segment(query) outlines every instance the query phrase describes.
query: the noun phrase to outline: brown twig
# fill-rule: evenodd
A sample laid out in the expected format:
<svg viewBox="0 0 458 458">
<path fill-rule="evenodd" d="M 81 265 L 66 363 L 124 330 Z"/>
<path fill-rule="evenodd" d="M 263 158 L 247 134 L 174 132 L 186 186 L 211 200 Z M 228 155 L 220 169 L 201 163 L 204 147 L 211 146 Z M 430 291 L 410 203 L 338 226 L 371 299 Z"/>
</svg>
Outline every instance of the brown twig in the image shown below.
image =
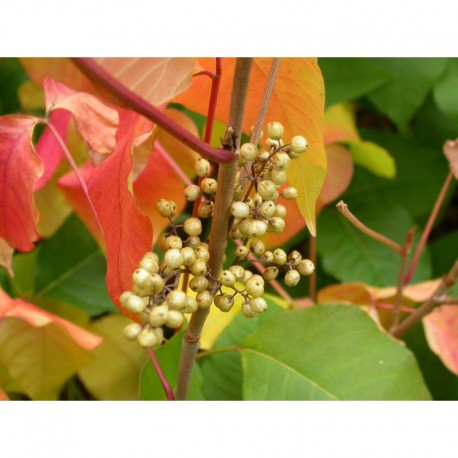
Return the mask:
<svg viewBox="0 0 458 458">
<path fill-rule="evenodd" d="M 407 273 L 404 278 L 404 284 L 408 284 L 410 281 L 414 273 L 419 260 L 435 222 L 438 214 L 450 185 L 453 178 L 453 173 L 450 171 L 446 178 L 440 191 L 422 234 L 419 242 L 414 254 Z"/>
<path fill-rule="evenodd" d="M 414 239 L 414 235 L 417 227 L 413 227 L 408 231 L 405 242 L 404 247 L 403 253 L 400 255 L 401 259 L 400 268 L 398 276 L 397 287 L 395 301 L 393 311 L 393 321 L 392 325 L 390 329 L 390 334 L 398 326 L 400 317 L 402 296 L 405 284 L 404 282 L 404 278 L 407 267 L 407 262 L 411 249 Z"/>
<path fill-rule="evenodd" d="M 215 208 L 209 245 L 210 258 L 209 263 L 209 270 L 211 275 L 217 279 L 220 272 L 227 241 L 228 224 L 233 195 L 233 187 L 235 180 L 238 162 L 235 161 L 229 165 L 220 165 L 218 175 L 218 191 L 215 202 Z M 179 367 L 179 371 L 176 395 L 177 399 L 186 399 L 189 387 L 191 372 L 199 346 L 199 341 L 204 324 L 210 309 L 199 309 L 192 316 L 184 337 Z M 243 116 L 249 79 L 251 71 L 252 59 L 240 58 L 237 60 L 233 83 L 228 127 L 228 131 L 233 132 L 236 143 L 232 149 L 237 155 L 239 146 Z"/>
<path fill-rule="evenodd" d="M 91 58 L 74 58 L 73 60 L 78 67 L 91 79 L 100 83 L 108 90 L 128 106 L 152 121 L 179 140 L 206 158 L 218 163 L 229 163 L 234 160 L 234 156 L 232 152 L 218 148 L 214 148 L 193 135 L 174 121 L 169 118 L 161 111 L 130 90 L 107 72 Z"/>
<path fill-rule="evenodd" d="M 412 327 L 416 324 L 436 307 L 443 304 L 441 300 L 448 288 L 449 288 L 458 281 L 458 261 L 456 261 L 448 274 L 446 274 L 430 298 L 425 302 L 412 314 L 403 321 L 392 331 L 392 335 L 396 337 L 401 337 Z"/>
<path fill-rule="evenodd" d="M 348 208 L 347 204 L 341 200 L 336 206 L 345 218 L 362 232 L 374 239 L 387 246 L 395 251 L 400 255 L 402 255 L 404 251 L 404 247 L 403 247 L 385 236 L 371 229 L 365 225 L 355 216 L 351 212 Z"/>
</svg>

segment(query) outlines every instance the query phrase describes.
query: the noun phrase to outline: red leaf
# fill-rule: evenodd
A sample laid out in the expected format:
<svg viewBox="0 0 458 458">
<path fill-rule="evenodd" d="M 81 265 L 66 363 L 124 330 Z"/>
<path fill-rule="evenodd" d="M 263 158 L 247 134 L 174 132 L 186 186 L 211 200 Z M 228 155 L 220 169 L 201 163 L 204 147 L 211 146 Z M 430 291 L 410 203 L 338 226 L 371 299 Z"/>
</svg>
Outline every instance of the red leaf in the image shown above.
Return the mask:
<svg viewBox="0 0 458 458">
<path fill-rule="evenodd" d="M 38 191 L 40 189 L 51 179 L 64 156 L 62 149 L 55 138 L 51 131 L 46 127 L 35 147 L 37 153 L 43 161 L 44 167 L 44 173 L 34 186 L 34 191 Z M 59 134 L 66 144 L 67 138 L 67 133 L 71 118 L 71 114 L 64 110 L 54 110 L 50 116 L 50 121 Z"/>
<path fill-rule="evenodd" d="M 40 238 L 35 228 L 39 218 L 39 214 L 33 203 L 33 190 L 36 182 L 43 173 L 43 164 L 33 147 L 31 139 L 34 126 L 39 122 L 38 118 L 22 115 L 13 115 L 0 118 L 0 236 L 11 246 L 21 251 L 31 251 L 34 247 L 33 242 Z"/>
<path fill-rule="evenodd" d="M 120 110 L 120 123 L 116 136 L 116 149 L 106 160 L 92 170 L 87 183 L 90 196 L 103 229 L 107 253 L 107 285 L 110 296 L 115 304 L 119 307 L 119 297 L 122 292 L 132 288 L 132 273 L 138 266 L 140 260 L 147 251 L 151 250 L 153 233 L 149 220 L 138 208 L 135 198 L 128 189 L 128 182 L 132 166 L 132 159 L 131 154 L 134 140 L 152 129 L 152 124 L 144 118 L 133 112 Z"/>
<path fill-rule="evenodd" d="M 76 213 L 85 224 L 92 235 L 97 241 L 102 249 L 105 250 L 104 238 L 97 221 L 86 196 L 82 189 L 79 181 L 74 172 L 72 171 L 59 178 L 57 185 L 71 204 Z M 89 160 L 83 166 L 79 168 L 79 172 L 86 185 L 94 167 Z"/>
<path fill-rule="evenodd" d="M 429 345 L 433 352 L 437 354 L 447 368 L 458 376 L 458 307 L 453 305 L 448 306 L 443 306 L 435 310 L 424 318 L 423 321 L 426 337 Z"/>
<path fill-rule="evenodd" d="M 146 166 L 142 172 L 133 183 L 133 189 L 140 208 L 149 218 L 153 227 L 154 233 L 154 243 L 160 234 L 169 224 L 168 219 L 161 217 L 158 213 L 156 207 L 156 202 L 162 198 L 174 200 L 177 205 L 177 216 L 185 208 L 186 202 L 183 191 L 183 185 L 164 157 L 155 148 L 150 155 Z"/>
<path fill-rule="evenodd" d="M 46 102 L 46 109 L 47 113 L 57 109 L 64 109 L 71 112 L 75 120 L 76 127 L 79 133 L 88 144 L 89 148 L 92 152 L 104 154 L 110 154 L 114 149 L 116 145 L 115 135 L 119 121 L 118 112 L 104 104 L 98 99 L 90 94 L 75 92 L 64 85 L 56 82 L 50 78 L 46 78 L 44 82 L 44 86 Z"/>
</svg>

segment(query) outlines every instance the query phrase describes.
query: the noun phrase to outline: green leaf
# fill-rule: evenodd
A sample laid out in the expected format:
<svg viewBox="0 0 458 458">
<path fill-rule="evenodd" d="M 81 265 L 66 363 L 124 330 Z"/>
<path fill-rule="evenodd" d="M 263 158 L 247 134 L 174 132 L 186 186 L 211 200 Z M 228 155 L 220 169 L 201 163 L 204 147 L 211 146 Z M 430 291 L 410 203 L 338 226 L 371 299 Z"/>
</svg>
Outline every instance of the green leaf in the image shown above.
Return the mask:
<svg viewBox="0 0 458 458">
<path fill-rule="evenodd" d="M 433 90 L 433 96 L 438 108 L 452 120 L 456 124 L 458 124 L 458 95 L 456 89 L 458 85 L 458 59 L 449 59 L 449 64 L 447 70 L 443 75 L 436 83 Z"/>
<path fill-rule="evenodd" d="M 406 334 L 405 339 L 406 344 L 414 353 L 417 359 L 425 381 L 432 395 L 435 400 L 458 400 L 458 377 L 446 368 L 438 356 L 431 351 L 426 340 L 422 324 L 421 323 L 414 327 Z"/>
<path fill-rule="evenodd" d="M 458 247 L 458 230 L 455 230 L 436 240 L 429 245 L 432 260 L 433 276 L 434 278 L 442 276 L 448 272 L 454 263 L 457 257 L 456 249 L 451 249 L 451 247 Z"/>
<path fill-rule="evenodd" d="M 162 346 L 155 350 L 155 354 L 163 373 L 171 387 L 175 391 L 178 375 L 178 369 L 181 352 L 182 341 L 184 332 L 182 331 L 172 337 L 166 345 Z M 166 400 L 166 398 L 162 385 L 150 359 L 148 359 L 142 370 L 140 377 L 140 394 L 141 400 Z M 204 398 L 201 391 L 202 377 L 199 366 L 194 364 L 191 377 L 188 400 L 203 400 Z"/>
<path fill-rule="evenodd" d="M 11 284 L 15 294 L 15 296 L 25 296 L 32 295 L 35 290 L 35 283 L 36 266 L 38 254 L 41 250 L 41 246 L 39 246 L 31 252 L 23 253 L 17 253 L 14 255 L 12 264 L 13 268 L 14 276 L 11 280 Z"/>
<path fill-rule="evenodd" d="M 79 375 L 85 386 L 92 395 L 101 400 L 136 400 L 139 396 L 139 389 L 138 382 L 141 370 L 145 363 L 148 354 L 134 342 L 128 342 L 123 334 L 124 327 L 133 321 L 121 315 L 109 315 L 93 322 L 88 330 L 104 338 L 103 342 L 93 351 L 94 359 L 90 364 L 82 368 Z"/>
<path fill-rule="evenodd" d="M 242 385 L 243 381 L 241 356 L 239 352 L 235 351 L 224 352 L 211 354 L 199 360 L 199 363 L 205 383 L 203 385 L 203 392 L 207 400 L 242 400 Z M 212 351 L 220 349 L 231 348 L 235 346 L 240 346 L 247 336 L 254 332 L 259 327 L 281 314 L 283 309 L 275 303 L 275 297 L 268 295 L 264 296 L 268 305 L 267 311 L 250 319 L 247 318 L 240 312 L 218 338 L 212 348 Z"/>
<path fill-rule="evenodd" d="M 14 112 L 20 111 L 21 107 L 17 92 L 21 84 L 29 79 L 21 64 L 17 58 L 2 58 L 0 61 L 0 115 L 7 114 Z"/>
<path fill-rule="evenodd" d="M 367 314 L 356 307 L 341 305 L 316 306 L 305 309 L 286 312 L 264 325 L 246 339 L 243 345 L 243 359 L 244 375 L 243 396 L 247 400 L 425 400 L 430 398 L 413 354 L 381 332 Z"/>
<path fill-rule="evenodd" d="M 338 103 L 353 100 L 367 94 L 392 80 L 394 76 L 391 72 L 378 65 L 378 60 L 363 58 L 319 58 L 319 65 L 324 77 L 326 90 L 326 108 Z"/>
<path fill-rule="evenodd" d="M 405 130 L 407 124 L 422 104 L 436 81 L 445 70 L 447 63 L 447 59 L 441 58 L 390 58 L 386 59 L 377 59 L 377 64 L 390 73 L 396 76 L 388 83 L 372 92 L 368 97 L 378 110 L 390 118 L 401 130 Z"/>
<path fill-rule="evenodd" d="M 386 149 L 370 141 L 352 141 L 345 143 L 351 155 L 355 164 L 362 166 L 376 175 L 390 179 L 396 175 L 396 166 L 393 158 Z"/>
<path fill-rule="evenodd" d="M 325 271 L 343 282 L 363 282 L 373 286 L 388 286 L 396 284 L 399 271 L 400 257 L 396 252 L 358 230 L 335 209 L 327 209 L 320 214 L 319 221 L 320 233 L 317 239 L 317 250 L 322 259 L 322 264 Z M 404 208 L 392 203 L 385 203 L 377 205 L 368 204 L 348 205 L 352 213 L 368 227 L 388 237 L 403 246 L 408 229 L 414 227 L 415 223 Z M 429 252 L 425 250 L 416 269 L 413 282 L 429 279 L 431 274 Z"/>
<path fill-rule="evenodd" d="M 97 315 L 107 312 L 116 312 L 117 310 L 108 296 L 105 280 L 106 262 L 96 243 L 80 220 L 73 214 L 52 238 L 44 241 L 37 260 L 37 270 L 35 284 L 36 289 L 35 293 L 39 297 L 50 297 L 70 304 L 80 308 L 91 315 Z"/>
<path fill-rule="evenodd" d="M 388 150 L 395 160 L 397 172 L 396 177 L 391 180 L 375 176 L 360 167 L 356 166 L 351 184 L 342 197 L 342 199 L 351 206 L 362 203 L 369 203 L 377 207 L 383 206 L 387 203 L 394 202 L 404 207 L 414 219 L 428 217 L 436 198 L 448 173 L 448 166 L 441 150 L 432 149 L 413 140 L 408 140 L 400 135 L 372 130 L 361 130 L 362 135 L 365 139 L 373 142 Z"/>
</svg>

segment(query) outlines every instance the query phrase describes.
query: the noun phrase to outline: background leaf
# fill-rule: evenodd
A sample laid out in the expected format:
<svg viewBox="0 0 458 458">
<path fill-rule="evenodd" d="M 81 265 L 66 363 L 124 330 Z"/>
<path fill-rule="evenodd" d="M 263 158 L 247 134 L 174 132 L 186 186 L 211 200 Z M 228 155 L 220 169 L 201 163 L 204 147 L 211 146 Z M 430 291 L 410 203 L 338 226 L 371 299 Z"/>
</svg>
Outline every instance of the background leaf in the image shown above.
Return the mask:
<svg viewBox="0 0 458 458">
<path fill-rule="evenodd" d="M 85 227 L 76 216 L 72 215 L 52 238 L 43 242 L 42 247 L 38 256 L 35 281 L 35 294 L 40 297 L 51 297 L 75 306 L 85 311 L 90 315 L 98 315 L 103 313 L 117 311 L 108 295 L 107 288 L 105 282 L 106 262 L 96 243 L 90 235 Z M 74 249 L 76 243 L 78 248 Z"/>
<path fill-rule="evenodd" d="M 322 261 L 323 267 L 327 272 L 343 282 L 364 282 L 373 286 L 389 286 L 396 285 L 399 267 L 399 255 L 388 247 L 362 233 L 348 221 L 336 209 L 329 209 L 322 212 L 319 217 L 320 235 L 317 239 L 317 249 Z M 374 206 L 370 204 L 364 204 L 349 206 L 352 213 L 358 217 L 364 224 L 400 244 L 404 244 L 407 232 L 415 223 L 405 209 L 393 203 L 386 203 L 382 205 Z M 413 282 L 430 279 L 431 271 L 429 253 L 425 249 L 413 277 Z"/>
<path fill-rule="evenodd" d="M 413 399 L 422 400 L 430 397 L 412 353 L 382 333 L 365 313 L 355 307 L 338 305 L 318 306 L 285 313 L 263 326 L 245 340 L 243 347 L 244 383 L 243 389 L 244 399 L 261 400 L 342 400 Z"/>
<path fill-rule="evenodd" d="M 123 328 L 132 322 L 129 318 L 119 315 L 109 315 L 97 320 L 90 325 L 89 329 L 104 338 L 102 344 L 93 351 L 94 357 L 92 362 L 81 369 L 79 375 L 86 388 L 99 400 L 137 400 L 139 396 L 139 386 L 138 382 L 141 370 L 147 358 L 147 353 L 135 343 L 128 342 L 123 334 Z"/>
</svg>

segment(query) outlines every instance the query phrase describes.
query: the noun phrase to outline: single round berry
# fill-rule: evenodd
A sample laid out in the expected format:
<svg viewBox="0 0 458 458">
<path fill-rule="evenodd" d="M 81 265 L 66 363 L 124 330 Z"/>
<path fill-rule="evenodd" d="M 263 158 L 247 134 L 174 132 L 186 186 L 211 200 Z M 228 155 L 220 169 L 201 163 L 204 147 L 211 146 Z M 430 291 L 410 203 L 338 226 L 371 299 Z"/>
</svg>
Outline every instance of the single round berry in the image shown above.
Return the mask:
<svg viewBox="0 0 458 458">
<path fill-rule="evenodd" d="M 166 299 L 169 309 L 180 310 L 185 308 L 186 304 L 186 297 L 187 297 L 185 292 L 178 290 L 174 290 L 170 292 L 169 292 L 166 298 Z"/>
<path fill-rule="evenodd" d="M 159 270 L 159 264 L 150 258 L 144 257 L 140 262 L 139 267 L 147 271 L 152 274 L 158 272 Z"/>
<path fill-rule="evenodd" d="M 142 330 L 142 326 L 140 324 L 136 323 L 132 323 L 128 325 L 123 329 L 123 333 L 126 338 L 131 341 L 135 340 L 141 331 Z"/>
<path fill-rule="evenodd" d="M 134 295 L 135 294 L 131 291 L 125 291 L 120 295 L 119 300 L 120 304 L 122 307 L 126 307 L 126 303 L 130 296 Z"/>
<path fill-rule="evenodd" d="M 202 225 L 201 221 L 197 218 L 188 218 L 184 223 L 183 228 L 186 233 L 191 236 L 197 236 L 201 234 L 202 230 Z"/>
<path fill-rule="evenodd" d="M 260 214 L 265 217 L 271 217 L 275 214 L 276 205 L 272 200 L 268 200 L 264 202 L 260 206 L 259 210 Z"/>
<path fill-rule="evenodd" d="M 299 154 L 305 152 L 308 146 L 307 140 L 302 136 L 296 136 L 291 139 L 290 144 L 290 149 L 292 153 Z"/>
<path fill-rule="evenodd" d="M 274 261 L 274 257 L 272 252 L 270 251 L 265 251 L 262 256 L 261 259 L 266 262 L 270 263 Z"/>
<path fill-rule="evenodd" d="M 255 298 L 251 298 L 249 301 L 249 306 L 253 312 L 257 313 L 261 313 L 266 311 L 267 309 L 267 304 L 265 300 L 261 297 L 257 297 Z"/>
<path fill-rule="evenodd" d="M 226 286 L 231 287 L 235 284 L 236 280 L 235 275 L 229 270 L 224 270 L 219 274 L 219 279 L 222 285 Z"/>
<path fill-rule="evenodd" d="M 275 149 L 273 150 L 280 148 L 282 145 L 283 147 L 283 142 L 280 138 L 280 140 L 276 140 L 271 138 L 267 138 L 265 142 L 266 146 L 270 149 Z"/>
<path fill-rule="evenodd" d="M 299 283 L 300 279 L 300 275 L 298 271 L 296 270 L 291 270 L 287 272 L 285 276 L 285 282 L 287 286 L 292 287 L 296 286 Z"/>
<path fill-rule="evenodd" d="M 229 312 L 232 308 L 234 304 L 234 300 L 233 297 L 227 294 L 223 294 L 221 295 L 215 295 L 214 300 L 215 306 L 224 312 Z"/>
<path fill-rule="evenodd" d="M 243 279 L 245 274 L 245 270 L 242 266 L 236 265 L 232 266 L 229 269 L 233 274 L 238 281 L 242 280 Z"/>
<path fill-rule="evenodd" d="M 183 324 L 184 318 L 184 317 L 181 312 L 180 312 L 176 310 L 169 310 L 166 317 L 165 321 L 165 325 L 170 328 L 174 329 L 179 327 Z"/>
<path fill-rule="evenodd" d="M 312 261 L 308 259 L 302 259 L 297 266 L 297 268 L 300 274 L 304 276 L 308 276 L 312 274 L 313 273 L 315 269 L 314 265 Z"/>
<path fill-rule="evenodd" d="M 246 287 L 245 288 L 247 293 L 252 296 L 255 297 L 259 297 L 263 295 L 264 293 L 264 284 L 265 284 L 264 280 L 261 276 L 256 274 L 251 277 L 246 283 Z"/>
<path fill-rule="evenodd" d="M 170 249 L 165 253 L 164 257 L 164 261 L 167 266 L 172 269 L 175 269 L 180 267 L 183 263 L 183 256 L 180 250 L 178 249 Z"/>
<path fill-rule="evenodd" d="M 283 249 L 279 249 L 279 248 L 273 251 L 273 260 L 277 265 L 281 265 L 280 266 L 285 264 L 287 260 L 287 254 Z"/>
<path fill-rule="evenodd" d="M 245 302 L 242 306 L 242 312 L 246 318 L 252 318 L 256 316 L 257 314 L 257 313 L 253 311 L 249 304 L 249 302 Z"/>
<path fill-rule="evenodd" d="M 210 174 L 210 165 L 209 161 L 203 158 L 200 158 L 195 162 L 194 166 L 196 174 L 201 178 L 206 177 Z"/>
<path fill-rule="evenodd" d="M 209 308 L 213 301 L 213 297 L 211 294 L 208 290 L 201 292 L 196 295 L 196 299 L 199 308 L 204 309 Z"/>
<path fill-rule="evenodd" d="M 302 256 L 299 251 L 295 250 L 294 250 L 290 252 L 288 256 L 288 262 L 290 262 L 292 266 L 296 267 L 297 266 L 298 266 L 302 259 Z"/>
<path fill-rule="evenodd" d="M 244 245 L 243 245 L 236 247 L 235 252 L 236 256 L 242 260 L 246 259 L 249 253 L 249 248 Z"/>
<path fill-rule="evenodd" d="M 284 129 L 283 125 L 279 122 L 271 122 L 267 124 L 267 136 L 272 139 L 276 140 L 280 140 L 282 137 L 284 133 Z"/>
<path fill-rule="evenodd" d="M 252 220 L 248 226 L 248 228 L 246 232 L 248 237 L 252 238 L 257 237 L 259 237 L 265 234 L 267 230 L 267 224 L 265 221 L 257 220 Z"/>
<path fill-rule="evenodd" d="M 144 311 L 146 307 L 146 305 L 142 298 L 134 294 L 132 294 L 127 300 L 125 304 L 125 308 L 129 311 L 135 314 L 138 314 Z"/>
<path fill-rule="evenodd" d="M 167 251 L 169 249 L 181 249 L 183 245 L 183 243 L 180 237 L 173 235 L 169 235 L 165 240 L 165 246 L 167 247 Z"/>
<path fill-rule="evenodd" d="M 190 266 L 196 259 L 196 255 L 194 249 L 188 246 L 181 249 L 181 253 L 183 257 L 183 265 L 188 266 Z"/>
<path fill-rule="evenodd" d="M 196 276 L 191 279 L 189 283 L 189 286 L 191 290 L 198 293 L 204 291 L 208 288 L 208 281 L 206 277 L 202 276 Z"/>
<path fill-rule="evenodd" d="M 243 161 L 248 162 L 254 161 L 257 157 L 258 154 L 256 145 L 252 143 L 244 143 L 240 148 L 240 156 Z"/>
<path fill-rule="evenodd" d="M 271 218 L 268 224 L 268 230 L 271 232 L 278 233 L 282 232 L 285 228 L 285 220 L 282 218 L 278 217 L 274 217 L 272 218 Z"/>
<path fill-rule="evenodd" d="M 257 188 L 257 193 L 261 196 L 262 200 L 273 200 L 276 190 L 276 185 L 270 180 L 259 181 Z"/>
<path fill-rule="evenodd" d="M 285 206 L 281 204 L 276 204 L 276 207 L 274 215 L 276 217 L 282 218 L 284 219 L 286 215 L 287 211 Z"/>
<path fill-rule="evenodd" d="M 198 216 L 201 218 L 209 218 L 213 213 L 214 207 L 214 203 L 211 201 L 202 201 L 198 206 Z"/>
<path fill-rule="evenodd" d="M 201 182 L 201 187 L 205 194 L 212 194 L 216 193 L 217 189 L 217 182 L 215 179 L 211 178 L 204 178 Z"/>
<path fill-rule="evenodd" d="M 250 208 L 245 202 L 237 201 L 232 204 L 231 208 L 231 212 L 234 217 L 239 218 L 244 218 L 248 216 L 250 212 Z"/>
<path fill-rule="evenodd" d="M 184 307 L 183 313 L 194 313 L 198 308 L 198 304 L 195 298 L 187 296 L 185 308 Z"/>
<path fill-rule="evenodd" d="M 185 196 L 186 200 L 190 201 L 194 201 L 198 199 L 201 193 L 201 189 L 199 186 L 192 184 L 193 185 L 188 185 L 185 189 Z"/>
<path fill-rule="evenodd" d="M 282 193 L 282 197 L 286 200 L 293 200 L 297 198 L 298 194 L 298 192 L 296 188 L 292 187 L 288 187 L 284 189 Z"/>
<path fill-rule="evenodd" d="M 157 334 L 151 329 L 147 327 L 145 327 L 139 334 L 137 337 L 137 341 L 140 346 L 146 348 L 151 348 L 156 346 L 160 344 Z"/>
<path fill-rule="evenodd" d="M 165 324 L 165 320 L 168 312 L 168 307 L 165 302 L 163 304 L 155 306 L 151 311 L 148 319 L 151 326 L 156 327 L 160 327 L 164 325 Z"/>
<path fill-rule="evenodd" d="M 175 202 L 174 202 L 170 200 L 163 199 L 161 199 L 157 202 L 156 207 L 160 215 L 164 217 L 171 217 L 175 215 L 177 207 Z"/>
<path fill-rule="evenodd" d="M 204 245 L 200 244 L 200 245 L 195 248 L 194 248 L 196 256 L 199 259 L 203 259 L 207 263 L 210 257 L 210 256 L 208 248 Z"/>
<path fill-rule="evenodd" d="M 280 171 L 284 171 L 289 167 L 291 159 L 290 158 L 287 153 L 276 153 L 272 158 L 273 169 L 276 170 Z"/>
<path fill-rule="evenodd" d="M 263 278 L 267 281 L 271 281 L 275 279 L 278 275 L 279 274 L 279 270 L 278 267 L 274 266 L 270 266 L 265 270 L 263 274 Z"/>
<path fill-rule="evenodd" d="M 207 265 L 206 261 L 200 258 L 198 258 L 190 265 L 190 270 L 193 276 L 197 277 L 198 276 L 204 275 L 207 271 Z"/>
<path fill-rule="evenodd" d="M 279 170 L 273 169 L 270 173 L 270 177 L 271 181 L 275 183 L 275 185 L 279 186 L 287 181 L 287 174 L 285 170 Z"/>
</svg>

